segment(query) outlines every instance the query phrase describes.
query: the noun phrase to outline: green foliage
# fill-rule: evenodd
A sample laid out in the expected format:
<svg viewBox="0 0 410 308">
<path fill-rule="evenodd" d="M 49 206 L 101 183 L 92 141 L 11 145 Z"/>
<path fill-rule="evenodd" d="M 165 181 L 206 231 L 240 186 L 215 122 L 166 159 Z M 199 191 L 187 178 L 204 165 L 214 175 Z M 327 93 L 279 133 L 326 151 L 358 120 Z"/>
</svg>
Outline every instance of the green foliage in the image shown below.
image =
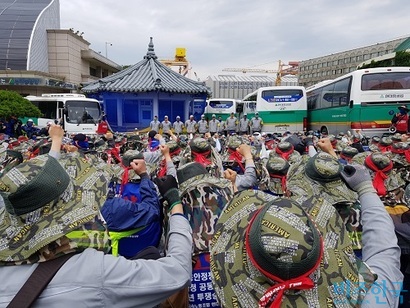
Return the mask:
<svg viewBox="0 0 410 308">
<path fill-rule="evenodd" d="M 405 51 L 399 51 L 397 52 L 396 53 L 395 62 L 395 66 L 410 66 L 410 53 Z"/>
<path fill-rule="evenodd" d="M 410 53 L 405 51 L 398 51 L 393 59 L 389 59 L 376 62 L 373 60 L 368 64 L 367 65 L 363 65 L 357 69 L 373 68 L 378 67 L 404 66 L 402 67 L 410 66 Z"/>
<path fill-rule="evenodd" d="M 40 111 L 36 106 L 16 92 L 7 90 L 0 90 L 0 118 L 9 118 L 10 116 L 23 117 L 38 117 L 42 115 Z"/>
</svg>

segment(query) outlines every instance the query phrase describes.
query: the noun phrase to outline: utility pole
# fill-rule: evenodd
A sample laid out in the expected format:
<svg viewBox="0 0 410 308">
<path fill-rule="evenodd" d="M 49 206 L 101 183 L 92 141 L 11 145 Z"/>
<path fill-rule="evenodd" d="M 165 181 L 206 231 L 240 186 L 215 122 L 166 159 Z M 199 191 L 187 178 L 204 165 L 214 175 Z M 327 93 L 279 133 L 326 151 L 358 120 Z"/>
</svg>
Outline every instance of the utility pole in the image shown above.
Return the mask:
<svg viewBox="0 0 410 308">
<path fill-rule="evenodd" d="M 105 42 L 105 57 L 108 58 L 108 47 L 107 49 L 108 45 L 111 46 L 112 46 L 112 43 L 108 42 Z"/>
</svg>

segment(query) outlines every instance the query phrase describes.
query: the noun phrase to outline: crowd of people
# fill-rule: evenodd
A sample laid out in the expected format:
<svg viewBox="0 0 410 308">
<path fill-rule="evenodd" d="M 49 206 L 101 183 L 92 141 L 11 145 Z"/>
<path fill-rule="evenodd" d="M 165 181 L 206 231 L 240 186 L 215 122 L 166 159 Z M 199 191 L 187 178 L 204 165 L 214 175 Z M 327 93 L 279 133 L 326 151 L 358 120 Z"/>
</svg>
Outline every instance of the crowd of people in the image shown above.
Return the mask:
<svg viewBox="0 0 410 308">
<path fill-rule="evenodd" d="M 201 115 L 201 119 L 198 121 L 195 120 L 194 115 L 190 115 L 189 119 L 185 123 L 180 120 L 180 116 L 177 116 L 175 122 L 171 123 L 168 119 L 168 116 L 164 116 L 164 119 L 161 123 L 158 119 L 158 116 L 154 116 L 154 118 L 150 123 L 150 129 L 167 134 L 172 129 L 174 134 L 178 135 L 184 132 L 190 134 L 198 133 L 200 134 L 211 133 L 211 135 L 217 134 L 226 136 L 234 133 L 238 133 L 241 135 L 246 135 L 262 131 L 263 121 L 258 112 L 255 113 L 255 116 L 250 119 L 247 118 L 247 114 L 243 114 L 239 120 L 233 112 L 224 120 L 218 115 L 218 119 L 214 113 L 211 117 L 211 119 L 207 119 L 205 115 Z"/>
<path fill-rule="evenodd" d="M 92 137 L 81 134 L 67 136 L 59 125 L 50 123 L 47 138 L 39 140 L 2 137 L 0 191 L 0 244 L 0 278 L 8 282 L 0 285 L 0 306 L 5 306 L 21 297 L 15 296 L 36 269 L 67 256 L 66 260 L 35 300 L 36 306 L 58 306 L 169 307 L 328 307 L 409 307 L 408 288 L 410 284 L 410 175 L 410 143 L 406 134 L 367 138 L 359 131 L 341 132 L 335 136 L 311 132 L 262 133 L 263 121 L 257 114 L 251 120 L 245 115 L 238 120 L 233 113 L 224 121 L 215 118 L 196 121 L 192 115 L 184 124 L 178 116 L 172 124 L 166 116 L 161 123 L 155 116 L 148 133 L 118 134 L 109 131 Z"/>
</svg>

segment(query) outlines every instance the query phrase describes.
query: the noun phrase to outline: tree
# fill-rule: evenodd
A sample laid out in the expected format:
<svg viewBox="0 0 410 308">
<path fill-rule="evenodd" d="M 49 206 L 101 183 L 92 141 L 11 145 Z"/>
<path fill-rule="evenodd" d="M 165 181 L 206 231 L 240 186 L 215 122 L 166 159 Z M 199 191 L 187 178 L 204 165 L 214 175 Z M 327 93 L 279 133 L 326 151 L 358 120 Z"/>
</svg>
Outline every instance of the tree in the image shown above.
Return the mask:
<svg viewBox="0 0 410 308">
<path fill-rule="evenodd" d="M 39 117 L 42 115 L 40 110 L 36 106 L 16 92 L 7 90 L 0 90 L 0 118 L 6 119 L 12 116 L 19 117 L 17 118 L 24 117 Z"/>
</svg>

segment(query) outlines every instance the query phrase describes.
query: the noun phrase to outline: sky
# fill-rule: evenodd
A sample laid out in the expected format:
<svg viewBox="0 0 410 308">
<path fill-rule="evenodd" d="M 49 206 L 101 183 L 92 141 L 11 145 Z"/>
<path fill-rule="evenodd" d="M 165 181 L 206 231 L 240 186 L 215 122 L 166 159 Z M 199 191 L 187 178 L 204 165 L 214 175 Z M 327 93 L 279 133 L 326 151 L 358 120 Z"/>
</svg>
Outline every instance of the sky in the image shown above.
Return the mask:
<svg viewBox="0 0 410 308">
<path fill-rule="evenodd" d="M 301 61 L 392 40 L 398 38 L 410 36 L 410 0 L 226 0 L 60 0 L 61 28 L 84 32 L 83 37 L 92 44 L 89 47 L 121 65 L 132 65 L 142 60 L 147 51 L 150 37 L 153 37 L 154 49 L 159 59 L 174 59 L 176 48 L 186 48 L 186 57 L 190 64 L 190 69 L 188 77 L 204 81 L 209 75 L 233 74 L 222 70 L 226 68 L 245 68 L 277 70 L 280 62 Z"/>
</svg>

